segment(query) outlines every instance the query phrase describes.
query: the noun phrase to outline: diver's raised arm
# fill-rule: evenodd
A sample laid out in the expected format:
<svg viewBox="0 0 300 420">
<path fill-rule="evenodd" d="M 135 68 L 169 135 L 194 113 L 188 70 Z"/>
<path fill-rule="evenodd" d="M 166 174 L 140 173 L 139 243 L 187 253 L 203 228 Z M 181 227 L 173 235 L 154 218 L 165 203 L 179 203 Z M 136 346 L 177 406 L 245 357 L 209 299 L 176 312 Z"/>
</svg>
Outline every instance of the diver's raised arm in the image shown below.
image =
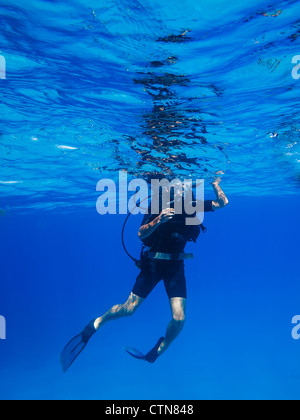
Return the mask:
<svg viewBox="0 0 300 420">
<path fill-rule="evenodd" d="M 217 178 L 212 184 L 214 190 L 217 198 L 217 200 L 214 200 L 212 204 L 213 210 L 217 210 L 226 207 L 229 203 L 229 201 L 225 194 L 219 185 L 221 181 L 220 178 Z"/>
</svg>

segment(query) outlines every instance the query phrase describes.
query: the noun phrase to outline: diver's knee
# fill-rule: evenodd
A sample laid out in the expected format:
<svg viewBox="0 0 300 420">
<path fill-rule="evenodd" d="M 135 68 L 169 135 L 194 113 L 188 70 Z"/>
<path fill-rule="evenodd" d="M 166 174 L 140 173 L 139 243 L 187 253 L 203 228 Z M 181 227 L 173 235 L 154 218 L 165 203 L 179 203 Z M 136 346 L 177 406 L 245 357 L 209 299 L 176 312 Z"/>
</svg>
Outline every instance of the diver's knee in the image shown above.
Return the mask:
<svg viewBox="0 0 300 420">
<path fill-rule="evenodd" d="M 184 313 L 176 313 L 174 314 L 173 315 L 173 319 L 174 323 L 176 323 L 178 327 L 183 328 L 184 325 L 186 320 L 185 315 Z"/>
<path fill-rule="evenodd" d="M 126 309 L 128 317 L 129 316 L 134 315 L 134 313 L 135 313 L 137 309 L 137 305 L 133 304 L 129 304 L 131 305 L 128 305 Z"/>
<path fill-rule="evenodd" d="M 140 304 L 141 303 L 137 300 L 129 299 L 124 306 L 127 314 L 129 316 L 133 315 L 137 310 Z"/>
</svg>

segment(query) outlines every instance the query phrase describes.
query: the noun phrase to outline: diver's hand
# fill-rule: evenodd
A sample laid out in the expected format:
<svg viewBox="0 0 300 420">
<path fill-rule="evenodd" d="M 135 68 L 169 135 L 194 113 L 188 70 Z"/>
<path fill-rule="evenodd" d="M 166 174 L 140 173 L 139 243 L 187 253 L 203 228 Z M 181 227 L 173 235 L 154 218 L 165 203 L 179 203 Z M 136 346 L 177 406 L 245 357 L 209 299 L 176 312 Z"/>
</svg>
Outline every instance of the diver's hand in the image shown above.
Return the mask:
<svg viewBox="0 0 300 420">
<path fill-rule="evenodd" d="M 225 172 L 223 171 L 218 171 L 216 174 L 217 177 L 216 177 L 214 182 L 212 182 L 212 186 L 214 187 L 218 187 L 221 182 L 221 176 L 225 174 Z"/>
<path fill-rule="evenodd" d="M 175 210 L 173 209 L 165 209 L 165 210 L 161 212 L 159 216 L 157 217 L 151 222 L 146 225 L 142 226 L 139 231 L 139 237 L 142 241 L 150 236 L 160 225 L 165 223 L 171 220 L 175 215 Z"/>
<path fill-rule="evenodd" d="M 171 208 L 163 210 L 159 216 L 159 223 L 162 224 L 166 223 L 171 220 L 172 220 L 175 215 L 175 209 L 172 209 Z"/>
<path fill-rule="evenodd" d="M 213 201 L 213 209 L 215 210 L 220 209 L 226 207 L 229 203 L 229 201 L 219 184 L 220 184 L 221 180 L 222 179 L 218 178 L 212 183 L 213 188 L 217 198 L 217 201 Z"/>
</svg>

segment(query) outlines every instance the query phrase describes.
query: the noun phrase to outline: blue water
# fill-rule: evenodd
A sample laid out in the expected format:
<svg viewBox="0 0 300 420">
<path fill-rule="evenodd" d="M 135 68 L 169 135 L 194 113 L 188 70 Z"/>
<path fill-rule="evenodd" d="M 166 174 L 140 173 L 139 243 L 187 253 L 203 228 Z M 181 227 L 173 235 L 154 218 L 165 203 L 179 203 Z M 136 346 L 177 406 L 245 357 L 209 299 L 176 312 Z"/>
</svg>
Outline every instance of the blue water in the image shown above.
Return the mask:
<svg viewBox="0 0 300 420">
<path fill-rule="evenodd" d="M 0 399 L 299 399 L 299 360 L 300 342 L 292 339 L 292 317 L 299 314 L 299 176 L 299 107 L 300 81 L 292 77 L 293 57 L 300 54 L 300 4 L 296 1 L 247 1 L 201 0 L 85 1 L 0 0 L 0 55 L 5 57 L 7 78 L 0 81 L 0 154 L 1 158 L 0 177 L 0 312 L 7 320 L 7 340 L 0 340 Z M 92 319 L 128 297 L 138 272 L 122 249 L 120 237 L 124 216 L 99 216 L 96 211 L 96 182 L 102 178 L 118 179 L 119 170 L 127 170 L 132 178 L 159 171 L 170 176 L 202 178 L 206 179 L 206 198 L 214 197 L 208 183 L 221 173 L 222 185 L 230 200 L 230 206 L 215 214 L 208 214 L 205 221 L 208 231 L 192 249 L 196 260 L 187 263 L 188 293 L 187 320 L 184 331 L 168 351 L 152 366 L 130 358 L 122 349 L 123 344 L 148 351 L 163 333 L 170 319 L 168 300 L 162 285 L 158 286 L 134 317 L 105 325 L 70 371 L 64 376 L 59 365 L 59 354 L 65 343 Z M 129 249 L 136 256 L 140 251 L 136 233 L 141 219 L 137 216 L 130 221 L 126 235 Z"/>
</svg>

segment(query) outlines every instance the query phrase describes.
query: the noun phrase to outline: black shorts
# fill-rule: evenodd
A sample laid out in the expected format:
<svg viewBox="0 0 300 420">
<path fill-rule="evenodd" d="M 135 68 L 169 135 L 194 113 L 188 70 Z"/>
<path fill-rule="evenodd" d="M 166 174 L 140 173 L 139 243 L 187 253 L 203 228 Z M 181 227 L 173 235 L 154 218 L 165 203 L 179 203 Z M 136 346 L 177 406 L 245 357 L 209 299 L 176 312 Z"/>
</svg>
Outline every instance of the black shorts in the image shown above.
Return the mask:
<svg viewBox="0 0 300 420">
<path fill-rule="evenodd" d="M 141 272 L 137 278 L 136 282 L 132 291 L 136 295 L 145 299 L 152 291 L 158 283 L 162 280 L 164 281 L 164 285 L 169 299 L 177 297 L 183 298 L 187 297 L 186 283 L 184 261 L 178 261 L 145 260 L 142 264 Z"/>
</svg>

